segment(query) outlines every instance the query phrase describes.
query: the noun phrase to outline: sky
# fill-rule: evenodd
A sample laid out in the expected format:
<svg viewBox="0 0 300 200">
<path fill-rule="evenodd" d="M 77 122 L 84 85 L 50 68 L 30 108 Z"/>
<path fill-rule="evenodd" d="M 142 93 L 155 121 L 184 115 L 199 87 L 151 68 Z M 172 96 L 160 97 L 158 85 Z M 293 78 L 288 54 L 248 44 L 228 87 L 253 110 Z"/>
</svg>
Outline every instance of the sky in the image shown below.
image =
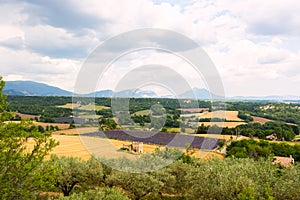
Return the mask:
<svg viewBox="0 0 300 200">
<path fill-rule="evenodd" d="M 72 91 L 81 70 L 88 58 L 98 46 L 106 42 L 111 38 L 132 30 L 147 28 L 172 30 L 193 40 L 204 50 L 213 62 L 221 78 L 226 96 L 300 95 L 300 4 L 298 0 L 192 0 L 87 0 L 83 1 L 79 0 L 29 0 L 25 1 L 9 0 L 0 0 L 0 74 L 6 81 L 21 80 L 30 80 L 48 84 Z M 193 68 L 184 61 L 172 54 L 154 50 L 141 50 L 126 54 L 113 62 L 102 78 L 97 83 L 100 89 L 114 89 L 126 74 L 138 67 L 151 64 L 174 67 L 177 72 L 182 74 L 192 87 L 205 87 L 205 78 L 195 75 Z M 164 39 L 176 44 L 177 40 L 164 36 Z M 130 45 L 131 41 L 127 41 L 126 45 Z"/>
</svg>

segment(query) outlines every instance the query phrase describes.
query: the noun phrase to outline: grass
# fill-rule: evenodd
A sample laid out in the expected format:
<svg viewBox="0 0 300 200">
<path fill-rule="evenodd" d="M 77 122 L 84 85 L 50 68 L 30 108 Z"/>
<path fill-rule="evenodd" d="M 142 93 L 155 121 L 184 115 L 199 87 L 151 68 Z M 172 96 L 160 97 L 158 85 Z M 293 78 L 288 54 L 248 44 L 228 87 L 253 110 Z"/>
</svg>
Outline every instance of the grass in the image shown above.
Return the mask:
<svg viewBox="0 0 300 200">
<path fill-rule="evenodd" d="M 67 103 L 67 104 L 61 106 L 57 106 L 57 107 L 62 108 L 71 109 L 80 107 L 80 104 Z"/>
<path fill-rule="evenodd" d="M 179 128 L 169 128 L 168 127 L 167 132 L 174 133 L 180 133 L 181 131 L 181 129 Z"/>
<path fill-rule="evenodd" d="M 88 104 L 88 105 L 81 106 L 77 109 L 84 110 L 92 111 L 95 110 L 101 110 L 110 109 L 110 107 L 105 106 L 101 106 L 92 104 Z"/>
<path fill-rule="evenodd" d="M 146 115 L 150 115 L 151 111 L 152 110 L 141 110 L 143 111 L 139 111 L 132 114 L 134 116 L 135 115 L 139 116 Z"/>
<path fill-rule="evenodd" d="M 62 106 L 58 106 L 56 107 L 65 108 L 71 109 L 75 108 L 81 110 L 86 110 L 90 111 L 99 110 L 110 109 L 110 107 L 105 106 L 101 106 L 93 104 L 84 105 L 78 104 L 66 103 L 68 104 L 66 104 Z"/>
</svg>

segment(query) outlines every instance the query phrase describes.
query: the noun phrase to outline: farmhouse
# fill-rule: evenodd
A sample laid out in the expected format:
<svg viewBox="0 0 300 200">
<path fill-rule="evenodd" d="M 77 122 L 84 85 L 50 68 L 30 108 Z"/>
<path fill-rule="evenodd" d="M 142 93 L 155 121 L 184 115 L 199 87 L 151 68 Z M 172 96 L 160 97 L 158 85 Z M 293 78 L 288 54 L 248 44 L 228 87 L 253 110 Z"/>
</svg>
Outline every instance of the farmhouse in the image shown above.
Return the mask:
<svg viewBox="0 0 300 200">
<path fill-rule="evenodd" d="M 266 136 L 267 141 L 268 140 L 277 141 L 278 139 L 276 135 L 274 134 L 270 134 L 272 135 Z"/>
<path fill-rule="evenodd" d="M 126 149 L 127 149 L 132 152 L 132 151 L 140 153 L 143 153 L 143 143 L 141 142 L 133 142 L 129 145 L 123 144 L 123 148 Z"/>
</svg>

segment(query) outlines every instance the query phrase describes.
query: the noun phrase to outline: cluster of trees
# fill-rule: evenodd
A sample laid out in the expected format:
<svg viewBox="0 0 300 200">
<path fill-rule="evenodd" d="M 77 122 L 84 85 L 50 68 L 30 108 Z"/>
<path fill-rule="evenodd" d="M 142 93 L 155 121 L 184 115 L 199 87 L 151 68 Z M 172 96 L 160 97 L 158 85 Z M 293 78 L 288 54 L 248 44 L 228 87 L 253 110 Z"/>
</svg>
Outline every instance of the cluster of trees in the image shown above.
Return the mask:
<svg viewBox="0 0 300 200">
<path fill-rule="evenodd" d="M 73 114 L 72 113 L 72 109 L 55 107 L 57 106 L 72 102 L 72 99 L 69 97 L 24 97 L 22 96 L 18 97 L 14 96 L 16 97 L 9 97 L 8 99 L 9 105 L 6 110 L 16 111 L 21 112 L 19 113 L 34 115 L 39 116 L 40 117 L 35 117 L 34 121 L 35 120 L 48 123 L 55 122 L 55 118 L 58 117 L 68 117 Z"/>
<path fill-rule="evenodd" d="M 100 128 L 102 129 L 99 129 L 104 131 L 107 130 L 113 130 L 117 128 L 118 126 L 118 125 L 113 119 L 107 118 L 101 118 L 99 121 Z"/>
<path fill-rule="evenodd" d="M 289 168 L 285 168 L 272 164 L 271 159 L 260 159 L 256 160 L 248 158 L 240 159 L 235 158 L 215 159 L 204 161 L 191 157 L 187 162 L 183 159 L 181 151 L 167 149 L 169 150 L 159 151 L 151 155 L 147 154 L 143 155 L 140 159 L 133 161 L 125 158 L 119 159 L 99 159 L 92 158 L 87 161 L 84 161 L 77 158 L 70 158 L 66 157 L 58 158 L 53 156 L 50 160 L 43 162 L 43 168 L 52 172 L 52 174 L 45 176 L 40 174 L 43 179 L 43 185 L 48 187 L 41 190 L 35 190 L 35 195 L 30 198 L 48 199 L 47 198 L 64 200 L 73 199 L 191 199 L 221 199 L 219 200 L 236 199 L 242 200 L 251 199 L 272 199 L 287 200 L 299 199 L 300 175 L 300 165 Z M 138 173 L 145 168 L 154 170 Z M 14 196 L 15 199 L 25 199 L 20 196 Z M 60 196 L 50 196 L 58 193 L 63 194 Z M 21 189 L 27 191 L 27 186 Z M 167 166 L 160 168 L 162 164 Z"/>
<path fill-rule="evenodd" d="M 210 130 L 213 134 L 214 130 L 217 134 L 221 129 L 223 135 L 237 135 L 235 134 L 241 135 L 252 138 L 256 137 L 260 139 L 266 139 L 266 136 L 272 135 L 277 136 L 278 140 L 291 141 L 295 138 L 295 136 L 299 134 L 299 130 L 297 126 L 287 124 L 279 122 L 268 122 L 264 124 L 263 125 L 259 123 L 252 123 L 240 125 L 234 128 L 230 128 L 226 127 L 222 129 L 218 127 L 215 125 L 211 127 L 210 126 L 206 126 L 202 123 L 198 128 L 196 133 L 199 134 L 206 134 L 210 128 Z"/>
<path fill-rule="evenodd" d="M 146 123 L 151 123 L 151 120 L 150 115 L 134 115 L 131 117 L 134 122 L 135 123 L 136 123 L 143 127 L 143 125 L 144 127 Z"/>
<path fill-rule="evenodd" d="M 300 105 L 299 103 L 289 104 L 281 103 L 267 102 L 261 101 L 263 102 L 228 102 L 226 103 L 228 111 L 229 110 L 237 110 L 245 114 L 250 114 L 253 116 L 263 117 L 272 120 L 280 121 L 288 123 L 293 123 L 299 125 L 300 125 L 300 116 L 299 109 Z M 274 108 L 267 109 L 263 109 L 264 106 L 268 106 L 269 105 L 274 105 Z"/>
<path fill-rule="evenodd" d="M 253 122 L 253 118 L 248 114 L 247 114 L 243 111 L 239 111 L 238 113 L 238 117 L 243 120 L 247 122 Z"/>
<path fill-rule="evenodd" d="M 102 110 L 97 110 L 96 113 L 98 115 L 100 115 L 104 118 L 113 118 L 113 115 L 111 109 L 100 109 Z"/>
<path fill-rule="evenodd" d="M 274 156 L 278 156 L 289 157 L 291 154 L 295 160 L 296 161 L 300 161 L 300 145 L 294 145 L 294 146 L 284 143 L 277 143 L 265 141 L 245 140 L 242 140 L 238 141 L 232 141 L 230 145 L 227 148 L 227 156 L 230 157 L 235 156 L 233 157 L 240 158 L 253 158 L 257 160 L 261 157 L 265 157 L 266 158 Z"/>
<path fill-rule="evenodd" d="M 31 123 L 22 121 L 21 123 L 3 123 L 13 116 L 7 110 L 8 103 L 6 101 L 6 96 L 2 94 L 3 89 L 5 84 L 0 76 L 0 167 L 0 199 L 28 199 L 35 198 L 38 192 L 51 187 L 45 179 L 50 180 L 52 176 L 53 169 L 45 166 L 43 162 L 45 157 L 58 143 L 50 138 L 50 133 L 42 133 L 38 131 L 37 127 L 33 128 Z M 30 142 L 32 146 L 26 146 Z"/>
</svg>

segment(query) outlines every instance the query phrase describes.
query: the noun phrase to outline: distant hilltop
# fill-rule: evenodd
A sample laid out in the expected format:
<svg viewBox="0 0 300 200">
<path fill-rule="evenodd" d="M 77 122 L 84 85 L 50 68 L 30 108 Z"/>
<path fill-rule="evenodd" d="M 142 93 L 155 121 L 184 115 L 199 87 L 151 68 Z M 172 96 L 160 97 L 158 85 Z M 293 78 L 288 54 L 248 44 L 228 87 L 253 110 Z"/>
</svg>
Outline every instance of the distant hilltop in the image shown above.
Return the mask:
<svg viewBox="0 0 300 200">
<path fill-rule="evenodd" d="M 171 96 L 161 96 L 157 95 L 154 91 L 140 90 L 136 90 L 134 91 L 130 90 L 126 90 L 118 92 L 115 92 L 111 90 L 102 90 L 87 94 L 75 94 L 75 93 L 42 83 L 31 81 L 7 81 L 4 89 L 4 93 L 13 96 L 71 96 L 94 97 L 122 97 L 126 98 L 130 97 L 135 98 L 175 98 Z M 177 98 L 188 99 L 192 99 L 196 98 L 200 100 L 204 100 L 217 99 L 224 100 L 224 97 L 214 94 L 210 92 L 206 89 L 193 88 L 192 90 L 185 92 L 177 97 Z M 244 96 L 226 97 L 226 100 L 246 100 L 253 101 L 262 100 L 279 101 L 283 101 L 300 102 L 300 96 L 292 96 L 286 95 L 288 96 Z"/>
</svg>

